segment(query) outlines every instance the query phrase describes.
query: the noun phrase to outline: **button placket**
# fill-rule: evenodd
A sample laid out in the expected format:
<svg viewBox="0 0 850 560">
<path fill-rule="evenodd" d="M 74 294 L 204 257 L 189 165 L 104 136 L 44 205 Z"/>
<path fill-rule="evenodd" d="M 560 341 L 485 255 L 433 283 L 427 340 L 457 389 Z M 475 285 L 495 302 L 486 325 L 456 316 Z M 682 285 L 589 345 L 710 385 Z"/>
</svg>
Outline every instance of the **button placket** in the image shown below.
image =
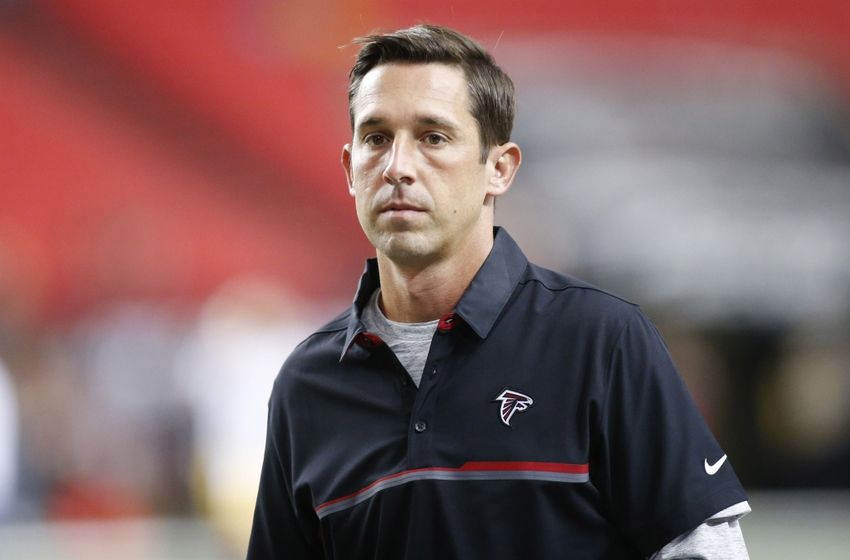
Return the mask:
<svg viewBox="0 0 850 560">
<path fill-rule="evenodd" d="M 459 317 L 453 314 L 441 319 L 442 328 L 438 328 L 432 340 L 430 351 L 424 367 L 423 372 L 410 417 L 408 447 L 408 460 L 411 467 L 427 465 L 432 461 L 432 438 L 437 437 L 443 424 L 436 424 L 438 412 L 434 407 L 438 385 L 447 372 L 446 367 L 451 361 L 450 357 L 457 341 L 457 331 L 452 332 L 459 324 Z"/>
</svg>

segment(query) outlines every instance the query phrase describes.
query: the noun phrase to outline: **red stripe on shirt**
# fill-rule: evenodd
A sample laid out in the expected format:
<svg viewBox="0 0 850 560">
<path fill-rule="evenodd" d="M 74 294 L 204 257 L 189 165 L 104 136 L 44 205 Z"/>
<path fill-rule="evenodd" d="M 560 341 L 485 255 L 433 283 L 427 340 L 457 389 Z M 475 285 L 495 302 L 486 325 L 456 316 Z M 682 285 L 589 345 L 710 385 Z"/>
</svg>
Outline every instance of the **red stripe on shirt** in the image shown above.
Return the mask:
<svg viewBox="0 0 850 560">
<path fill-rule="evenodd" d="M 542 462 L 514 461 L 479 461 L 477 462 L 466 462 L 460 468 L 450 467 L 429 467 L 406 470 L 379 478 L 360 490 L 344 496 L 327 501 L 315 507 L 317 512 L 331 505 L 354 498 L 368 491 L 377 485 L 412 473 L 435 472 L 459 472 L 520 471 L 565 473 L 570 474 L 589 474 L 589 464 L 577 464 Z"/>
</svg>

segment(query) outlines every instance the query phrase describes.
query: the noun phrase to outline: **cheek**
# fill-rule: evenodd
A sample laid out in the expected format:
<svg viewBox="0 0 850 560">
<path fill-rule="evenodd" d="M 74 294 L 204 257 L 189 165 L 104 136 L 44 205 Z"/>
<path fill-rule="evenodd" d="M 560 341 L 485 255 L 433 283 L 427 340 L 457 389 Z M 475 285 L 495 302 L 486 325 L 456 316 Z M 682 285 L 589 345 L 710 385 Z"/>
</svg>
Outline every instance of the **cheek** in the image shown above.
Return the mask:
<svg viewBox="0 0 850 560">
<path fill-rule="evenodd" d="M 380 168 L 381 162 L 383 155 L 379 152 L 368 152 L 358 151 L 354 156 L 352 160 L 352 166 L 356 173 L 367 176 L 374 173 L 376 169 Z"/>
<path fill-rule="evenodd" d="M 366 215 L 369 206 L 370 194 L 370 190 L 359 187 L 355 189 L 354 196 L 356 209 L 359 214 Z"/>
<path fill-rule="evenodd" d="M 373 189 L 374 181 L 373 174 L 363 165 L 352 167 L 350 178 L 351 193 L 357 201 L 357 205 L 360 206 L 366 198 L 370 197 Z"/>
</svg>

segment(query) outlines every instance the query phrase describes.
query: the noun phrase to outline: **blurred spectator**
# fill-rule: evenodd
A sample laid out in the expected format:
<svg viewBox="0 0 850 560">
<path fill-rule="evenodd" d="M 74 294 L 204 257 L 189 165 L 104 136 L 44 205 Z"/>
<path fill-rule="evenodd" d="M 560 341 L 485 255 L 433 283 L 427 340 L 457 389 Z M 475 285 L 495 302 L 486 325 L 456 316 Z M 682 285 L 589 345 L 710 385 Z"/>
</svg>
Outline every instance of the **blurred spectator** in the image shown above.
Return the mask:
<svg viewBox="0 0 850 560">
<path fill-rule="evenodd" d="M 11 378 L 2 362 L 0 362 L 0 520 L 8 515 L 16 497 L 17 481 L 18 446 L 18 413 L 17 400 Z"/>
<path fill-rule="evenodd" d="M 51 513 L 64 517 L 96 516 L 106 517 L 160 513 L 185 513 L 190 507 L 187 450 L 191 441 L 189 420 L 175 395 L 173 363 L 185 329 L 172 308 L 137 302 L 117 305 L 79 324 L 70 336 L 76 372 L 74 382 L 78 403 L 73 408 L 73 417 L 66 429 L 73 445 L 69 450 L 67 469 L 53 499 Z"/>
<path fill-rule="evenodd" d="M 205 306 L 180 356 L 177 375 L 183 391 L 193 410 L 197 483 L 194 489 L 214 524 L 237 555 L 244 555 L 250 530 L 265 442 L 267 402 L 277 373 L 289 353 L 319 323 L 301 302 L 275 282 L 254 278 L 242 278 L 225 285 Z"/>
<path fill-rule="evenodd" d="M 39 324 L 45 297 L 45 287 L 48 269 L 43 243 L 21 222 L 0 214 L 0 519 L 18 517 L 26 499 L 28 476 L 24 455 L 29 441 L 25 430 L 27 406 L 25 376 L 41 335 Z"/>
</svg>

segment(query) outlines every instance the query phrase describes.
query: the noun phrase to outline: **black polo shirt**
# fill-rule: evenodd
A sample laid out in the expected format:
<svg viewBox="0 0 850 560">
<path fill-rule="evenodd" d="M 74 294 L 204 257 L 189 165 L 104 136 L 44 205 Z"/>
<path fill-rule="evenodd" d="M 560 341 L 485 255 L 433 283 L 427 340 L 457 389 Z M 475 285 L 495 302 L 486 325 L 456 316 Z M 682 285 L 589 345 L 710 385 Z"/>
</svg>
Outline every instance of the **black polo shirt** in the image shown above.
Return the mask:
<svg viewBox="0 0 850 560">
<path fill-rule="evenodd" d="M 418 390 L 389 348 L 376 336 L 365 332 L 359 316 L 378 283 L 377 264 L 369 260 L 352 308 L 309 337 L 289 357 L 275 383 L 270 401 L 267 445 L 248 557 L 299 559 L 610 559 L 646 557 L 720 510 L 747 499 L 728 461 L 697 411 L 656 330 L 636 306 L 575 279 L 530 264 L 506 231 L 496 229 L 494 247 L 452 314 L 440 319 Z"/>
</svg>

